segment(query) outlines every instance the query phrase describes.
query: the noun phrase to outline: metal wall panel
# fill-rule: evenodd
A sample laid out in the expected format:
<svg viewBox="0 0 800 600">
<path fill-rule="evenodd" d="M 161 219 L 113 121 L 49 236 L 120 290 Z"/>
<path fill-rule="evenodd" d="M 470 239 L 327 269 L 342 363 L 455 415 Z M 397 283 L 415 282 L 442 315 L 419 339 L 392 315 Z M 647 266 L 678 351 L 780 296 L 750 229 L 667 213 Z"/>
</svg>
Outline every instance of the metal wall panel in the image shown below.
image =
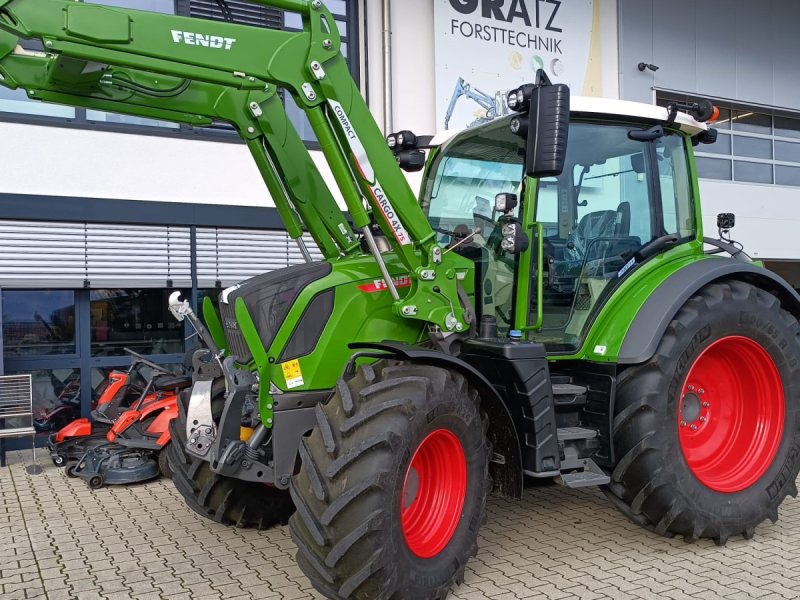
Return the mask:
<svg viewBox="0 0 800 600">
<path fill-rule="evenodd" d="M 695 89 L 697 76 L 696 69 L 696 26 L 694 18 L 695 0 L 671 0 L 667 2 L 656 0 L 653 4 L 653 25 L 651 32 L 653 43 L 653 55 L 654 63 L 661 68 L 654 75 L 655 87 L 681 90 L 688 89 Z M 652 102 L 652 92 L 649 100 Z"/>
<path fill-rule="evenodd" d="M 697 37 L 696 48 L 697 75 L 696 86 L 691 89 L 703 90 L 708 95 L 719 98 L 735 98 L 737 93 L 736 62 L 728 58 L 736 55 L 736 36 L 732 34 L 736 28 L 736 13 L 731 9 L 732 3 L 728 0 L 705 0 L 696 4 Z"/>
<path fill-rule="evenodd" d="M 736 27 L 735 31 L 736 47 L 735 59 L 736 63 L 737 99 L 758 104 L 772 105 L 774 100 L 773 87 L 773 62 L 771 41 L 773 36 L 771 15 L 772 7 L 772 0 L 761 0 L 757 3 L 750 0 L 735 0 L 729 10 L 736 10 Z M 722 60 L 731 60 L 729 56 Z"/>
<path fill-rule="evenodd" d="M 637 67 L 640 62 L 654 63 L 653 32 L 653 0 L 619 0 L 618 7 L 619 21 L 620 69 L 620 90 L 622 99 L 649 103 L 653 101 L 652 88 L 654 81 L 654 75 L 651 71 L 640 72 Z"/>
<path fill-rule="evenodd" d="M 797 24 L 800 20 L 800 2 L 794 0 L 662 0 L 618 0 L 620 49 L 621 94 L 623 99 L 653 102 L 653 87 L 742 102 L 800 110 L 800 37 L 797 32 Z M 660 67 L 655 76 L 648 71 L 641 73 L 636 68 L 639 62 L 650 62 Z"/>
<path fill-rule="evenodd" d="M 798 28 L 800 24 L 800 2 L 795 1 L 774 1 L 772 9 L 772 20 L 773 34 L 771 38 L 774 76 L 774 105 L 780 107 L 798 108 L 800 102 L 800 75 L 798 67 L 800 60 L 800 32 Z"/>
</svg>

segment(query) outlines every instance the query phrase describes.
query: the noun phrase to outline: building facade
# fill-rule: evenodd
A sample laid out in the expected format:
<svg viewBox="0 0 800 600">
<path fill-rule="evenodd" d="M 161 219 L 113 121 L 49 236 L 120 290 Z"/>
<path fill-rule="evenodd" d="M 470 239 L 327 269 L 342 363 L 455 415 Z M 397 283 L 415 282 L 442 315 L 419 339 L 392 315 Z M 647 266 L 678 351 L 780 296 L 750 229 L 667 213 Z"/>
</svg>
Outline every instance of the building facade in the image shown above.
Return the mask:
<svg viewBox="0 0 800 600">
<path fill-rule="evenodd" d="M 0 230 L 4 242 L 0 250 L 0 367 L 7 374 L 33 372 L 36 407 L 42 413 L 69 402 L 86 415 L 108 371 L 127 365 L 126 346 L 164 364 L 181 364 L 190 332 L 168 315 L 166 297 L 178 288 L 194 303 L 252 275 L 302 260 L 282 225 L 247 149 L 224 124 L 205 130 L 29 101 L 24 92 L 0 88 Z M 800 4 L 787 0 L 443 0 L 328 0 L 344 39 L 349 65 L 380 126 L 387 132 L 408 129 L 422 134 L 471 125 L 504 112 L 503 92 L 544 69 L 552 79 L 569 82 L 575 94 L 663 104 L 675 99 L 709 97 L 722 107 L 719 141 L 698 153 L 706 231 L 713 236 L 718 211 L 738 214 L 734 238 L 800 289 L 800 247 L 793 243 L 793 223 L 800 215 L 794 200 L 800 189 L 800 66 L 797 61 L 800 39 L 791 29 L 800 17 Z M 224 17 L 215 0 L 92 0 L 96 3 L 213 19 Z M 235 20 L 256 26 L 295 30 L 302 26 L 298 16 L 237 0 L 227 0 Z M 332 179 L 306 123 L 289 98 L 287 109 L 332 188 Z"/>
</svg>

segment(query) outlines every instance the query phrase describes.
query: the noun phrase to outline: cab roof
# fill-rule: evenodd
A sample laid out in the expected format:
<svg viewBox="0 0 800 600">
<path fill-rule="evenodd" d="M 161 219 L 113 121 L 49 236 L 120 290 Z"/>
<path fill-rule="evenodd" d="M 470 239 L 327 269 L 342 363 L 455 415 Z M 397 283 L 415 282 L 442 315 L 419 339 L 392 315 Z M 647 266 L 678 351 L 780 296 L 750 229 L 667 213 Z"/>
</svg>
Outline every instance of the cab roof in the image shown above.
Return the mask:
<svg viewBox="0 0 800 600">
<path fill-rule="evenodd" d="M 654 124 L 666 122 L 669 118 L 669 111 L 664 107 L 643 103 L 594 97 L 572 96 L 570 102 L 570 111 L 572 115 L 628 117 L 637 120 L 644 120 Z M 686 113 L 679 111 L 674 122 L 681 130 L 691 135 L 695 135 L 708 129 L 708 124 L 697 121 L 691 116 Z M 449 130 L 437 134 L 431 142 L 431 146 L 441 146 L 463 130 Z"/>
</svg>

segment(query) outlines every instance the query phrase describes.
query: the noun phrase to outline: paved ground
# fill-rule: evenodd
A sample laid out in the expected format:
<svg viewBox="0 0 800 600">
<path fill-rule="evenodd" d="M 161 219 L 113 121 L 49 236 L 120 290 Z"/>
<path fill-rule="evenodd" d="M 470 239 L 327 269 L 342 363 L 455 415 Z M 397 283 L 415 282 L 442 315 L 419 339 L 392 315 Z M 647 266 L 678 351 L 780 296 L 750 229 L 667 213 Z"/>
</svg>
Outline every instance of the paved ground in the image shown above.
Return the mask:
<svg viewBox="0 0 800 600">
<path fill-rule="evenodd" d="M 42 474 L 31 476 L 23 470 L 30 453 L 11 453 L 11 468 L 0 468 L 0 598 L 89 599 L 93 598 L 182 599 L 226 598 L 291 599 L 319 598 L 294 562 L 294 546 L 285 527 L 265 532 L 239 531 L 207 522 L 186 508 L 171 483 L 164 480 L 134 486 L 90 491 L 82 480 L 67 479 L 63 472 L 47 464 Z M 788 499 L 781 509 L 779 525 L 763 524 L 752 541 L 733 539 L 722 549 L 706 541 L 689 546 L 681 540 L 656 537 L 629 523 L 611 507 L 597 490 L 577 491 L 549 486 L 531 489 L 521 505 L 498 500 L 491 502 L 489 522 L 482 532 L 479 555 L 469 563 L 465 583 L 450 596 L 454 600 L 534 598 L 590 600 L 596 598 L 629 599 L 800 599 L 800 500 Z"/>
</svg>

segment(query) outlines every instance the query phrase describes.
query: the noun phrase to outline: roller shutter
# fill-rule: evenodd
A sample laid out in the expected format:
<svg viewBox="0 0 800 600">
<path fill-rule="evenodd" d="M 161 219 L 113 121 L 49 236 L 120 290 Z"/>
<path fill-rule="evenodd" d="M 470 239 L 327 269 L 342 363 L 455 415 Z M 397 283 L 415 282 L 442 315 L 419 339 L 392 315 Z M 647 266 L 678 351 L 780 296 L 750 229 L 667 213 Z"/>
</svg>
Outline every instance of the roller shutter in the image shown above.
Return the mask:
<svg viewBox="0 0 800 600">
<path fill-rule="evenodd" d="M 79 288 L 128 287 L 147 288 L 186 287 L 191 285 L 191 255 L 190 232 L 189 227 L 153 226 L 132 226 L 74 223 L 12 221 L 0 221 L 0 287 L 15 288 Z"/>
<path fill-rule="evenodd" d="M 304 261 L 296 243 L 283 231 L 229 229 L 215 228 L 197 228 L 197 259 L 198 287 L 209 288 L 219 285 L 226 287 L 266 272 L 275 270 Z M 309 235 L 304 237 L 305 242 L 314 260 L 321 260 L 322 257 Z"/>
</svg>

